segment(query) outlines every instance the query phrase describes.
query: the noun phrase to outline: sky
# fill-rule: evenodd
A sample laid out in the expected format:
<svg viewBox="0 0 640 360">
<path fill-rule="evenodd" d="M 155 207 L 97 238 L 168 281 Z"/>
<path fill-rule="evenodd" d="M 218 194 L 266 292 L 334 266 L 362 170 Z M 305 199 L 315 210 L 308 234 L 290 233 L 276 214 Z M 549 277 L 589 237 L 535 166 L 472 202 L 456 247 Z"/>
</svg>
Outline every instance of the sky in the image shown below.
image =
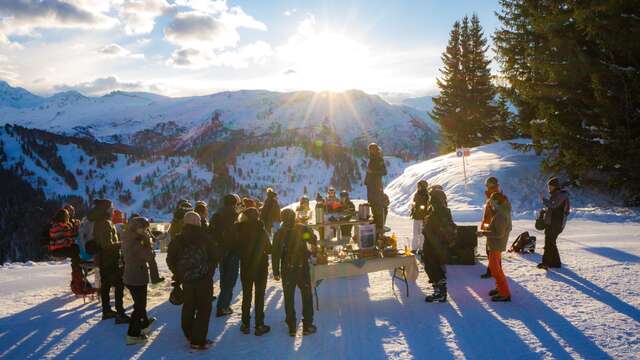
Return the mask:
<svg viewBox="0 0 640 360">
<path fill-rule="evenodd" d="M 0 0 L 0 79 L 42 95 L 74 89 L 86 95 L 100 95 L 116 90 L 153 92 L 171 96 L 203 95 L 226 90 L 261 89 L 280 91 L 361 89 L 369 93 L 403 97 L 430 95 L 437 93 L 435 82 L 452 23 L 465 15 L 478 14 L 488 37 L 499 25 L 494 13 L 499 8 L 497 0 L 327 0 L 321 1 L 263 0 Z"/>
</svg>

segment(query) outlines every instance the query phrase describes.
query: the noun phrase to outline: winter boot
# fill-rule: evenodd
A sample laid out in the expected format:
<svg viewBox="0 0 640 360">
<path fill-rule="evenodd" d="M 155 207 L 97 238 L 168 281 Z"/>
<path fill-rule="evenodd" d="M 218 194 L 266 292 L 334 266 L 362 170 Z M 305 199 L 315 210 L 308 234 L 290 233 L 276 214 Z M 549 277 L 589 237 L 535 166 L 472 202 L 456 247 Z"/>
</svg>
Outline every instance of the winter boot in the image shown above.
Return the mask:
<svg viewBox="0 0 640 360">
<path fill-rule="evenodd" d="M 233 310 L 230 308 L 218 308 L 216 312 L 216 317 L 220 317 L 229 315 L 233 314 Z"/>
<path fill-rule="evenodd" d="M 497 289 L 493 289 L 489 291 L 488 295 L 491 297 L 492 297 L 499 294 L 499 291 Z"/>
<path fill-rule="evenodd" d="M 487 267 L 486 272 L 480 276 L 483 279 L 487 279 L 492 277 L 489 267 Z"/>
<path fill-rule="evenodd" d="M 240 331 L 244 334 L 250 334 L 250 328 L 248 324 L 243 323 L 242 325 L 241 323 Z"/>
<path fill-rule="evenodd" d="M 496 302 L 509 302 L 511 301 L 511 297 L 509 296 L 502 296 L 498 294 L 491 298 L 491 301 Z"/>
<path fill-rule="evenodd" d="M 434 287 L 434 294 L 430 296 L 427 296 L 425 300 L 427 302 L 446 302 L 447 298 L 447 294 L 446 281 L 445 279 L 441 279 Z"/>
<path fill-rule="evenodd" d="M 110 309 L 106 311 L 103 311 L 102 316 L 102 320 L 105 320 L 115 318 L 118 314 L 118 313 Z"/>
<path fill-rule="evenodd" d="M 146 327 L 142 329 L 141 330 L 142 333 L 146 335 L 147 335 L 151 332 L 150 328 L 151 324 L 153 324 L 156 320 L 156 318 L 155 317 L 152 317 L 148 318 L 148 323 Z"/>
<path fill-rule="evenodd" d="M 257 336 L 261 336 L 269 332 L 270 332 L 270 327 L 267 325 L 260 325 L 255 327 L 255 335 Z"/>
<path fill-rule="evenodd" d="M 304 325 L 303 328 L 303 334 L 304 336 L 313 334 L 317 332 L 317 328 L 315 325 L 311 324 L 309 325 Z"/>
<path fill-rule="evenodd" d="M 165 279 L 164 277 L 159 277 L 159 278 L 151 280 L 151 284 L 154 285 L 162 283 L 166 280 Z"/>
<path fill-rule="evenodd" d="M 131 320 L 129 316 L 124 313 L 118 313 L 115 317 L 115 323 L 118 324 L 128 324 L 130 321 Z"/>
<path fill-rule="evenodd" d="M 145 343 L 147 340 L 148 339 L 146 335 L 142 335 L 142 334 L 139 336 L 131 336 L 127 335 L 127 345 L 133 345 Z"/>
<path fill-rule="evenodd" d="M 541 269 L 548 270 L 549 266 L 547 266 L 547 265 L 543 263 L 539 263 L 537 266 L 538 269 Z"/>
</svg>

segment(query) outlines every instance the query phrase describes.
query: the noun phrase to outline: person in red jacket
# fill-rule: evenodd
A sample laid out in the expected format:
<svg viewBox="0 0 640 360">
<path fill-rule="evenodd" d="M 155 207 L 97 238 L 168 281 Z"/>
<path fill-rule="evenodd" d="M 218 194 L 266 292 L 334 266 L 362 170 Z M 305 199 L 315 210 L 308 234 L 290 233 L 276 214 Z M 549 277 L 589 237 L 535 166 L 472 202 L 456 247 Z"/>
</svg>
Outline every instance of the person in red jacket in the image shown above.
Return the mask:
<svg viewBox="0 0 640 360">
<path fill-rule="evenodd" d="M 54 217 L 49 230 L 49 238 L 48 251 L 52 256 L 62 258 L 71 258 L 72 275 L 71 288 L 72 292 L 77 295 L 88 294 L 95 291 L 89 283 L 83 279 L 82 272 L 80 265 L 80 253 L 79 248 L 75 241 L 77 234 L 78 228 L 75 224 L 71 222 L 69 212 L 64 209 L 60 209 Z"/>
</svg>

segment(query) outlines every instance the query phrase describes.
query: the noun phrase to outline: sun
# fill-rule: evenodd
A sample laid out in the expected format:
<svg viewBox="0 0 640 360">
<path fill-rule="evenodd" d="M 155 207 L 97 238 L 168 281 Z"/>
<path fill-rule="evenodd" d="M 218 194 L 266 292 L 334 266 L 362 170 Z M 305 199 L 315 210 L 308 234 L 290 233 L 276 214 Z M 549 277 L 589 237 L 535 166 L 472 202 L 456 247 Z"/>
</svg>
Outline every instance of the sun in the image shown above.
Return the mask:
<svg viewBox="0 0 640 360">
<path fill-rule="evenodd" d="M 363 43 L 350 38 L 344 34 L 329 32 L 323 32 L 317 33 L 312 31 L 291 40 L 282 51 L 301 86 L 311 90 L 321 91 L 325 90 L 336 91 L 359 88 L 371 77 L 370 62 L 371 56 L 369 47 Z"/>
</svg>

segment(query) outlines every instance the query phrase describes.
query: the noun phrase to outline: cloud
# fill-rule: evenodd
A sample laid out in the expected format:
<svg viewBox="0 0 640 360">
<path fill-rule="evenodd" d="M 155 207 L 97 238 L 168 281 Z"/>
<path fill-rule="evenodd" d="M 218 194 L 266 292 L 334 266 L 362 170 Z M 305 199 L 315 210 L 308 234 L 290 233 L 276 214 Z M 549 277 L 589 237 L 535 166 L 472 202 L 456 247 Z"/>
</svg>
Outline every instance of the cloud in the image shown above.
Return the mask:
<svg viewBox="0 0 640 360">
<path fill-rule="evenodd" d="M 169 13 L 172 9 L 171 5 L 164 0 L 125 0 L 118 8 L 118 15 L 124 24 L 125 25 L 124 29 L 126 33 L 130 35 L 145 34 L 149 33 L 154 29 L 156 18 L 162 15 Z"/>
<path fill-rule="evenodd" d="M 9 35 L 34 35 L 34 29 L 41 28 L 86 28 L 90 29 L 101 28 L 108 28 L 116 24 L 117 20 L 98 11 L 91 7 L 83 7 L 82 1 L 72 2 L 57 0 L 1 0 L 0 5 L 0 32 L 0 41 L 6 44 Z"/>
<path fill-rule="evenodd" d="M 119 57 L 142 58 L 144 58 L 144 54 L 138 53 L 132 53 L 128 50 L 117 44 L 113 43 L 104 46 L 104 47 L 98 49 L 98 52 L 105 55 Z"/>
<path fill-rule="evenodd" d="M 174 18 L 164 29 L 165 39 L 170 42 L 185 48 L 212 48 L 217 49 L 229 47 L 236 47 L 240 40 L 240 36 L 238 32 L 238 28 L 248 28 L 265 31 L 267 26 L 246 14 L 238 6 L 225 11 L 214 14 L 198 11 L 191 11 L 179 13 Z"/>
<path fill-rule="evenodd" d="M 288 9 L 283 12 L 283 15 L 288 17 L 294 15 L 297 11 L 298 10 L 294 8 L 292 9 Z"/>
<path fill-rule="evenodd" d="M 190 48 L 179 49 L 174 52 L 168 62 L 171 66 L 182 67 L 197 69 L 212 66 L 225 66 L 235 68 L 247 68 L 251 63 L 258 64 L 262 64 L 274 53 L 271 47 L 268 43 L 261 41 L 256 42 L 242 46 L 236 49 L 219 52 L 209 51 L 203 51 L 198 49 Z"/>
<path fill-rule="evenodd" d="M 284 75 L 293 75 L 297 73 L 294 69 L 288 69 L 283 72 Z"/>
<path fill-rule="evenodd" d="M 162 90 L 161 86 L 156 84 L 147 84 L 140 82 L 121 82 L 114 76 L 108 76 L 110 77 L 98 78 L 92 81 L 79 83 L 74 85 L 58 85 L 54 86 L 54 91 L 65 91 L 74 90 L 89 96 L 94 96 L 103 95 L 110 92 L 118 90 L 125 91 L 142 91 L 161 92 Z"/>
</svg>

